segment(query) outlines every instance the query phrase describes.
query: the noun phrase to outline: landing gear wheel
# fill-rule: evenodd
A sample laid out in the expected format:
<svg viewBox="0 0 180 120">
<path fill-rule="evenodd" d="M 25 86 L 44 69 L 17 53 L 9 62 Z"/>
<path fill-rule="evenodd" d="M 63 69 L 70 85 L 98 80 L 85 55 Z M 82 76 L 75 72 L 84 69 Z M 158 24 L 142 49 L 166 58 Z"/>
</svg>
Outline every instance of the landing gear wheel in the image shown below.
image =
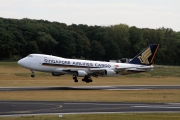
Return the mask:
<svg viewBox="0 0 180 120">
<path fill-rule="evenodd" d="M 90 79 L 89 82 L 92 82 L 92 79 Z"/>
<path fill-rule="evenodd" d="M 77 84 L 78 80 L 76 75 L 73 75 L 73 79 L 75 83 L 76 82 Z"/>
<path fill-rule="evenodd" d="M 87 83 L 92 82 L 92 80 L 90 76 L 88 75 L 86 75 L 82 80 L 82 81 Z"/>
<path fill-rule="evenodd" d="M 34 78 L 35 76 L 34 72 L 35 71 L 31 70 L 32 72 L 31 77 Z"/>
<path fill-rule="evenodd" d="M 36 77 L 34 76 L 36 75 L 31 75 L 32 78 Z"/>
</svg>

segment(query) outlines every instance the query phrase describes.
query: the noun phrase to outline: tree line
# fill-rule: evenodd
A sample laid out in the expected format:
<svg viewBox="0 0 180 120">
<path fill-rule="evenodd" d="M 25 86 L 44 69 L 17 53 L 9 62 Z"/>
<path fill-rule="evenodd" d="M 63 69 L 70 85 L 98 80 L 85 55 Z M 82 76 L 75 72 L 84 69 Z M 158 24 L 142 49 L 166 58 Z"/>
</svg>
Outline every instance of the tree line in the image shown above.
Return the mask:
<svg viewBox="0 0 180 120">
<path fill-rule="evenodd" d="M 16 19 L 12 19 L 0 18 L 0 60 L 16 60 L 26 56 L 32 53 L 38 53 L 54 55 L 69 58 L 75 58 L 96 60 L 109 61 L 107 60 L 126 58 L 132 58 L 143 49 L 152 43 L 160 44 L 160 46 L 154 61 L 156 65 L 157 64 L 180 65 L 180 32 L 173 31 L 171 28 L 160 28 L 156 29 L 142 28 L 138 28 L 134 26 L 130 27 L 125 24 L 121 24 L 109 26 L 90 26 L 82 24 L 76 25 L 77 24 L 67 25 L 63 23 L 56 22 L 52 22 L 45 20 L 37 20 L 29 19 L 25 18 L 20 20 Z"/>
</svg>

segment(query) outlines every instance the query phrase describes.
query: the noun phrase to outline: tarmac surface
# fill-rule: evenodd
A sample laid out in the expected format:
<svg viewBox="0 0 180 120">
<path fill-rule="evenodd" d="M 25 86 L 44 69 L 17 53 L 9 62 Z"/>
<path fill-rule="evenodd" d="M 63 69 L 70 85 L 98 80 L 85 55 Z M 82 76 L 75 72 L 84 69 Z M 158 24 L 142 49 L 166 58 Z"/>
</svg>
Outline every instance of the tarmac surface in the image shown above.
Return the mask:
<svg viewBox="0 0 180 120">
<path fill-rule="evenodd" d="M 38 90 L 146 90 L 163 89 L 180 89 L 180 85 L 150 85 L 152 86 L 148 85 L 147 86 L 143 85 L 133 85 L 131 86 L 66 86 L 68 87 L 60 86 L 52 86 L 48 87 L 50 86 L 40 87 L 0 87 L 0 91 L 21 91 Z"/>
<path fill-rule="evenodd" d="M 56 115 L 71 114 L 96 114 L 115 113 L 170 113 L 180 113 L 180 103 L 131 103 L 111 102 L 67 102 L 47 101 L 49 102 L 43 101 L 0 101 L 0 117 L 15 116 L 20 116 L 39 115 L 53 115 L 58 114 Z"/>
</svg>

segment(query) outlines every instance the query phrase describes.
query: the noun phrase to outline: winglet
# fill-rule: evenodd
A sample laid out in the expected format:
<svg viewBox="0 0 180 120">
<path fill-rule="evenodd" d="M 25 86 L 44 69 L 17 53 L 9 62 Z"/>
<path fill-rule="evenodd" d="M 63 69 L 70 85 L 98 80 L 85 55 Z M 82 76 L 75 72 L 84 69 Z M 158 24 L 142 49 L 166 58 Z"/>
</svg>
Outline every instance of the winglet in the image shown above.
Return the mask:
<svg viewBox="0 0 180 120">
<path fill-rule="evenodd" d="M 134 64 L 149 65 L 151 65 L 153 62 L 153 60 L 158 49 L 159 45 L 160 44 L 150 44 L 149 46 L 142 51 L 129 62 L 129 63 Z"/>
</svg>

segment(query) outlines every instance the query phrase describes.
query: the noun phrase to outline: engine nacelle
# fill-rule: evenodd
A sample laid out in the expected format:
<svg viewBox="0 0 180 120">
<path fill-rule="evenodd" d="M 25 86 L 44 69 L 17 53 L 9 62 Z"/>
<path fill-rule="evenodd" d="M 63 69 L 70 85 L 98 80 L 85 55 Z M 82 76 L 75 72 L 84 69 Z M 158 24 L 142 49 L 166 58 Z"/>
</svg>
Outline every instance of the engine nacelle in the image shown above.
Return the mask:
<svg viewBox="0 0 180 120">
<path fill-rule="evenodd" d="M 65 74 L 59 73 L 52 73 L 52 76 L 58 76 L 63 75 Z"/>
<path fill-rule="evenodd" d="M 77 72 L 77 76 L 79 77 L 83 77 L 88 74 L 84 71 L 80 70 L 78 71 Z"/>
<path fill-rule="evenodd" d="M 115 71 L 113 70 L 105 70 L 105 75 L 108 76 L 113 76 L 117 75 Z"/>
</svg>

